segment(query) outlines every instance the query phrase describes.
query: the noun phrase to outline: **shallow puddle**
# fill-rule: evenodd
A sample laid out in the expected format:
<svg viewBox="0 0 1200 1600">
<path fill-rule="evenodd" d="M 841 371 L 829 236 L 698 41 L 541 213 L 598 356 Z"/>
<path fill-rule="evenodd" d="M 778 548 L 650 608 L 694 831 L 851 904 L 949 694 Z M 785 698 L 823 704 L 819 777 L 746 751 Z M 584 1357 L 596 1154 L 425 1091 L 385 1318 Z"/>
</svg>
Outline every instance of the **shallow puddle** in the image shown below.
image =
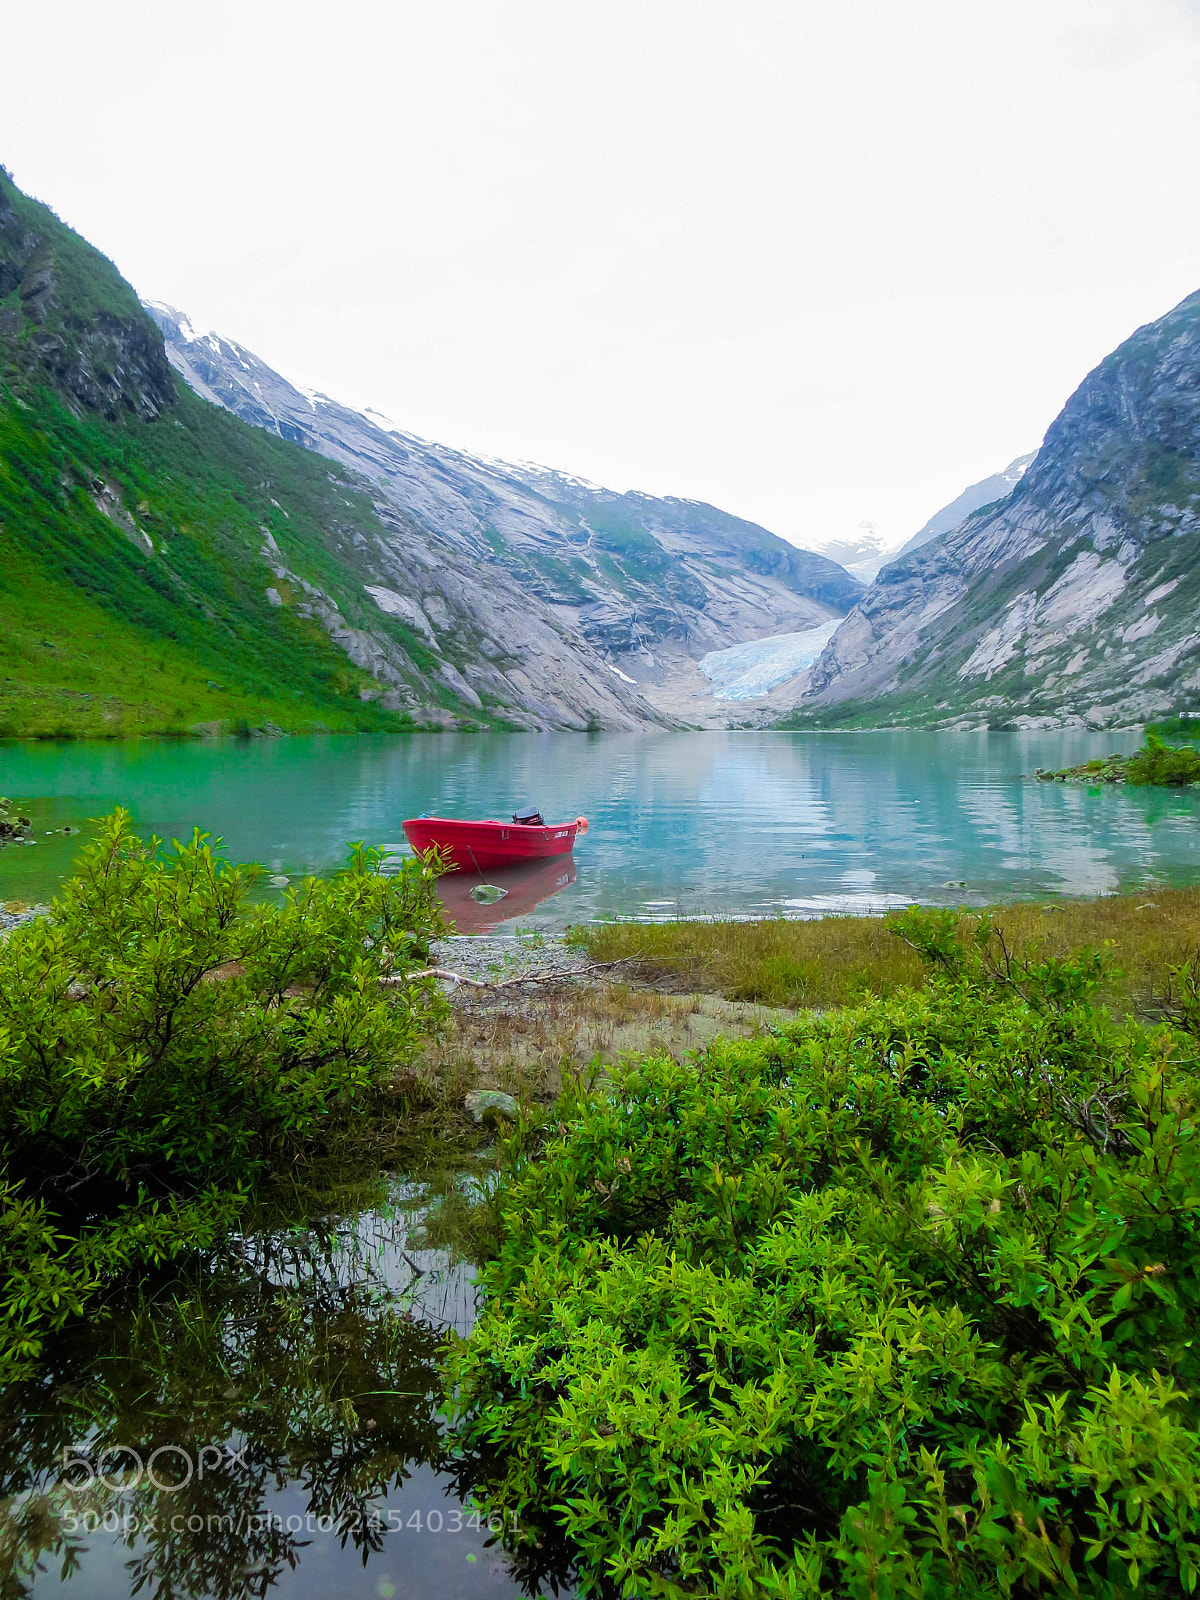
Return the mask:
<svg viewBox="0 0 1200 1600">
<path fill-rule="evenodd" d="M 53 1343 L 35 1380 L 9 1388 L 0 1405 L 0 1596 L 64 1594 L 90 1600 L 262 1597 L 470 1600 L 477 1596 L 565 1592 L 515 1575 L 492 1526 L 458 1493 L 443 1434 L 438 1356 L 448 1332 L 467 1333 L 475 1315 L 474 1269 L 425 1237 L 431 1202 L 419 1186 L 393 1183 L 382 1203 L 353 1215 L 333 1214 L 238 1237 L 156 1282 L 107 1319 L 79 1325 Z"/>
</svg>

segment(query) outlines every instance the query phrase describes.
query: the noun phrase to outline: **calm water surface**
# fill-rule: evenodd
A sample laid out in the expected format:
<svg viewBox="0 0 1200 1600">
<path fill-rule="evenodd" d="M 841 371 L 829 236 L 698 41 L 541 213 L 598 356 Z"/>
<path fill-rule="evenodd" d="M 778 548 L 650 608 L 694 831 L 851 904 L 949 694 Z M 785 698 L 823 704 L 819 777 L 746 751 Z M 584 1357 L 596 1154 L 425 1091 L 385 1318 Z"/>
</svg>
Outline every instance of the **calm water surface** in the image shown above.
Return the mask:
<svg viewBox="0 0 1200 1600">
<path fill-rule="evenodd" d="M 552 821 L 587 814 L 592 827 L 560 869 L 514 889 L 490 916 L 548 929 L 603 916 L 806 915 L 828 910 L 880 909 L 909 901 L 984 903 L 1008 897 L 1100 894 L 1150 880 L 1200 881 L 1200 794 L 1036 783 L 1021 775 L 1137 747 L 1136 734 L 710 733 L 652 735 L 422 735 L 239 742 L 0 745 L 0 791 L 32 802 L 40 843 L 0 850 L 0 898 L 43 899 L 66 872 L 79 842 L 47 830 L 85 822 L 119 802 L 129 807 L 139 828 L 169 837 L 199 826 L 224 837 L 227 853 L 289 875 L 332 870 L 355 838 L 406 850 L 400 821 L 418 813 L 503 817 L 530 800 Z"/>
<path fill-rule="evenodd" d="M 137 1593 L 160 1600 L 395 1600 L 476 1600 L 538 1592 L 571 1592 L 562 1553 L 537 1555 L 538 1567 L 516 1572 L 458 1481 L 446 1451 L 439 1358 L 448 1332 L 469 1332 L 475 1312 L 474 1271 L 427 1236 L 430 1202 L 418 1186 L 395 1183 L 382 1203 L 267 1231 L 233 1236 L 103 1318 L 78 1323 L 49 1343 L 37 1377 L 0 1395 L 0 1593 L 39 1599 L 124 1600 Z"/>
</svg>

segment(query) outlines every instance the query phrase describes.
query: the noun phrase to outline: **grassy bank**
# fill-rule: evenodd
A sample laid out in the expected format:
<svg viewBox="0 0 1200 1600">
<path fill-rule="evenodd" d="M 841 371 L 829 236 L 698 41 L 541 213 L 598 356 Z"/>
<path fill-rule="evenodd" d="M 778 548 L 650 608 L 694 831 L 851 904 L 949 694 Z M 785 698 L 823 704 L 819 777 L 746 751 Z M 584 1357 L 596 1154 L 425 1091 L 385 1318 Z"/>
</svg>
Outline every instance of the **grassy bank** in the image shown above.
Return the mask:
<svg viewBox="0 0 1200 1600">
<path fill-rule="evenodd" d="M 77 418 L 45 391 L 29 391 L 21 406 L 0 392 L 0 604 L 0 733 L 12 736 L 116 737 L 149 732 L 181 733 L 202 723 L 226 729 L 272 721 L 289 731 L 398 727 L 403 719 L 360 700 L 360 690 L 378 694 L 380 686 L 350 663 L 315 620 L 301 615 L 289 591 L 282 606 L 270 606 L 264 593 L 273 575 L 256 556 L 267 532 L 276 532 L 289 560 L 318 585 L 327 587 L 332 566 L 324 545 L 331 527 L 372 530 L 370 503 L 304 454 L 242 426 L 183 391 L 170 422 L 111 424 L 94 417 Z"/>
<path fill-rule="evenodd" d="M 460 1118 L 464 1096 L 474 1088 L 499 1089 L 533 1109 L 551 1103 L 571 1075 L 597 1069 L 606 1071 L 625 1055 L 653 1050 L 683 1060 L 716 1038 L 752 1037 L 789 1015 L 776 1009 L 732 1002 L 708 993 L 663 993 L 651 986 L 625 982 L 606 972 L 594 978 L 532 985 L 508 997 L 460 989 L 450 996 L 450 1013 L 443 1031 L 424 1045 L 419 1060 L 425 1114 L 448 1158 L 471 1145 Z"/>
<path fill-rule="evenodd" d="M 833 916 L 805 921 L 616 923 L 576 929 L 569 936 L 597 961 L 627 960 L 630 974 L 652 982 L 719 994 L 729 999 L 790 1008 L 842 1006 L 865 994 L 886 997 L 907 986 L 922 987 L 929 974 L 917 953 L 891 934 L 882 918 L 859 916 Z M 1200 888 L 1156 888 L 1096 899 L 1012 904 L 994 913 L 1010 948 L 1033 951 L 1040 959 L 1061 959 L 1087 948 L 1104 949 L 1110 962 L 1101 997 L 1120 1008 L 1139 1012 L 1151 1008 L 1170 982 L 1170 968 L 1200 944 Z M 960 923 L 965 932 L 978 923 L 978 913 L 964 913 Z"/>
</svg>

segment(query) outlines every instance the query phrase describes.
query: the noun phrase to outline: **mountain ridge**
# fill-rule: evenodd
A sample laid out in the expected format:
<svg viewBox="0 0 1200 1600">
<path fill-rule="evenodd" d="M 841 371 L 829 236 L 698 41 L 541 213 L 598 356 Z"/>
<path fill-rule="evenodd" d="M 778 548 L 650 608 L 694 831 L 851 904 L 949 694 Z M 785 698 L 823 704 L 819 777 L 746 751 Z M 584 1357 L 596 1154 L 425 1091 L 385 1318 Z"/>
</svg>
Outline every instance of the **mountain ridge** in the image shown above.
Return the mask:
<svg viewBox="0 0 1200 1600">
<path fill-rule="evenodd" d="M 1043 445 L 1009 495 L 889 565 L 838 629 L 811 672 L 793 685 L 794 721 L 924 723 L 935 726 L 1131 725 L 1200 700 L 1200 291 L 1136 331 L 1084 378 L 1048 429 Z"/>
<path fill-rule="evenodd" d="M 431 628 L 388 591 L 373 552 L 420 540 L 421 530 L 376 500 L 364 476 L 244 422 L 198 396 L 172 370 L 159 329 L 113 265 L 0 170 L 0 584 L 4 605 L 0 726 L 5 733 L 112 736 L 132 732 L 403 728 L 411 725 L 558 728 L 663 726 L 667 720 L 560 618 L 528 596 L 520 596 L 519 625 L 439 649 Z M 462 666 L 482 668 L 482 691 L 467 680 Z"/>
<path fill-rule="evenodd" d="M 382 688 L 355 666 L 299 608 L 272 608 L 262 589 L 269 576 L 257 553 L 273 525 L 284 526 L 278 497 L 289 499 L 297 564 L 314 584 L 326 573 L 329 542 L 369 521 L 351 484 L 208 408 L 174 378 L 156 329 L 113 264 L 61 222 L 49 207 L 22 193 L 0 167 L 0 702 L 0 733 L 54 737 L 308 728 L 345 731 L 403 726 L 408 720 L 371 703 Z"/>
<path fill-rule="evenodd" d="M 920 530 L 890 556 L 884 565 L 903 557 L 942 534 L 951 532 L 977 511 L 1006 499 L 1035 458 L 1036 452 L 1028 452 L 1016 458 L 1005 468 L 969 486 L 932 516 Z"/>
<path fill-rule="evenodd" d="M 377 512 L 404 525 L 409 548 L 398 537 L 373 586 L 391 589 L 395 604 L 433 629 L 436 644 L 448 630 L 494 640 L 505 619 L 497 616 L 496 593 L 504 593 L 507 613 L 519 618 L 532 599 L 596 652 L 614 681 L 634 686 L 662 718 L 717 714 L 697 662 L 710 650 L 779 632 L 822 624 L 852 607 L 862 586 L 835 563 L 701 501 L 609 490 L 553 468 L 496 461 L 418 438 L 375 411 L 361 412 L 291 383 L 243 346 L 212 333 L 198 334 L 181 311 L 149 302 L 174 369 L 197 393 L 257 426 L 318 451 L 372 482 Z M 458 667 L 478 690 L 483 684 L 460 660 Z"/>
</svg>

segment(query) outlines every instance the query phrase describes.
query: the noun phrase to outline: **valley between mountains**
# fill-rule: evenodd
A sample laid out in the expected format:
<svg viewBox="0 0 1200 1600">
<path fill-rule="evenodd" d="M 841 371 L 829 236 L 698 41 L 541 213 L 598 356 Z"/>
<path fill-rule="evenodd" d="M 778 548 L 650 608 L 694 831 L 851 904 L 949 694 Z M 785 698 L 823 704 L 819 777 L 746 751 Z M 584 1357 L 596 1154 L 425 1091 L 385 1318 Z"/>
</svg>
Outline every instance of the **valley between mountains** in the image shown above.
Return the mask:
<svg viewBox="0 0 1200 1600">
<path fill-rule="evenodd" d="M 471 710 L 498 709 L 517 726 L 571 726 L 590 718 L 615 727 L 712 715 L 711 690 L 695 664 L 709 652 L 765 635 L 819 628 L 846 614 L 863 592 L 862 584 L 831 560 L 796 547 L 755 525 L 700 502 L 613 491 L 544 467 L 479 459 L 403 432 L 380 414 L 359 412 L 294 386 L 246 349 L 215 334 L 197 334 L 184 315 L 166 306 L 148 304 L 174 370 L 197 394 L 261 429 L 326 456 L 368 484 L 381 533 L 356 545 L 353 559 L 377 611 L 403 620 L 439 662 L 432 674 Z M 407 662 L 386 650 L 359 663 L 395 686 L 392 698 L 416 711 L 419 691 Z M 291 583 L 281 552 L 276 576 Z"/>
<path fill-rule="evenodd" d="M 914 724 L 948 727 L 1128 726 L 1200 702 L 1200 298 L 1200 292 L 1133 334 L 1084 379 L 1050 427 L 1041 448 L 1009 493 L 885 567 L 809 671 L 786 687 L 795 725 Z"/>
<path fill-rule="evenodd" d="M 619 729 L 720 725 L 1026 727 L 1127 725 L 1200 704 L 1200 294 L 1135 333 L 1081 382 L 1035 453 L 963 492 L 889 560 L 876 544 L 811 552 L 701 501 L 612 491 L 550 468 L 473 457 L 294 385 L 237 343 L 195 330 L 182 312 L 140 300 L 111 263 L 0 172 L 0 733 L 49 737 L 447 727 Z"/>
<path fill-rule="evenodd" d="M 837 564 L 712 507 L 689 501 L 616 494 L 544 469 L 475 461 L 298 390 L 235 345 L 193 336 L 180 316 L 145 309 L 112 264 L 0 171 L 0 601 L 0 731 L 46 737 L 447 727 L 635 729 L 678 725 L 678 704 L 708 688 L 695 663 L 709 651 L 765 634 L 829 625 L 855 605 L 863 587 Z"/>
</svg>

